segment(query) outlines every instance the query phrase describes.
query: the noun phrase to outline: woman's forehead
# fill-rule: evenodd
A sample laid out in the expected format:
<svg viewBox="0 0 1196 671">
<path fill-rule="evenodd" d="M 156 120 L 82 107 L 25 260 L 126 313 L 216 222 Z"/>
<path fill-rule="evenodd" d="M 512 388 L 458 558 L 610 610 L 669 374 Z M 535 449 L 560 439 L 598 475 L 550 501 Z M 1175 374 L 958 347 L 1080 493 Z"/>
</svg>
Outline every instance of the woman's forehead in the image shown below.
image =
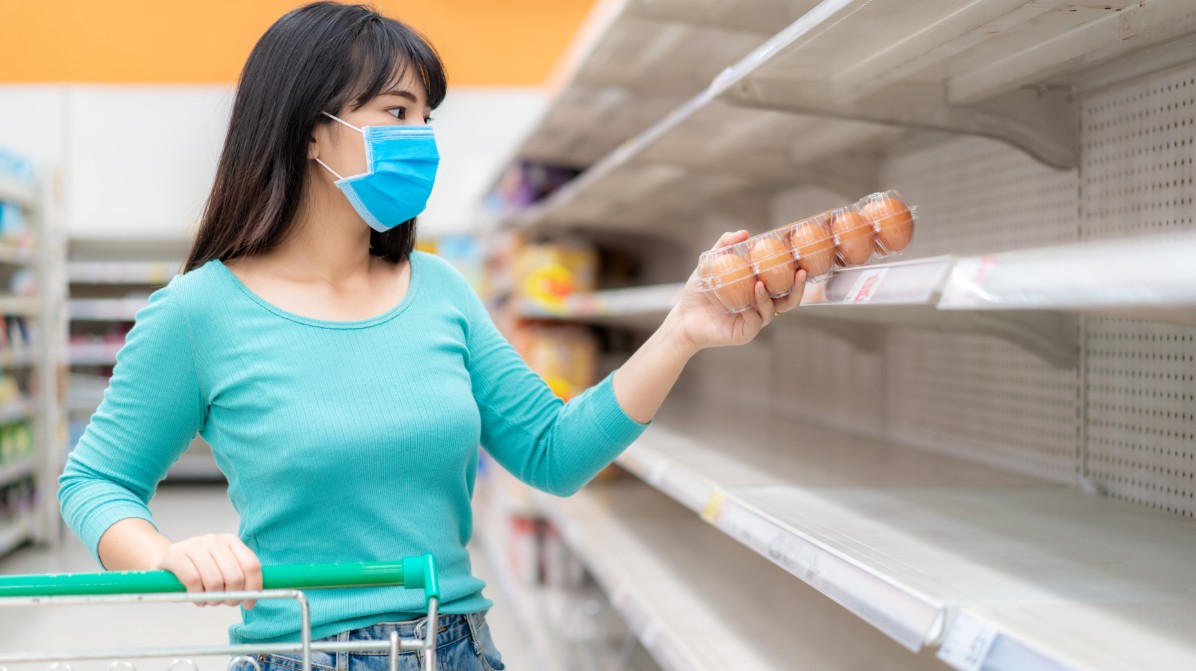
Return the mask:
<svg viewBox="0 0 1196 671">
<path fill-rule="evenodd" d="M 415 76 L 413 68 L 404 65 L 396 69 L 388 83 L 379 91 L 378 96 L 388 95 L 399 95 L 404 98 L 403 94 L 408 94 L 415 97 L 417 103 L 426 104 L 427 96 L 425 89 L 419 77 Z"/>
</svg>

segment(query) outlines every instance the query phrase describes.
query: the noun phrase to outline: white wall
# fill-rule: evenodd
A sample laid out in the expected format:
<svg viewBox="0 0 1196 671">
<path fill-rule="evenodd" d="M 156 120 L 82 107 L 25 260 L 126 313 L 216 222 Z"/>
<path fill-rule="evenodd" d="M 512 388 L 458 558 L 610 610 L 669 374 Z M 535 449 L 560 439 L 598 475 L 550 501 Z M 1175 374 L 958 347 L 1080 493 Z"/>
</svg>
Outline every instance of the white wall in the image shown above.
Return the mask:
<svg viewBox="0 0 1196 671">
<path fill-rule="evenodd" d="M 183 236 L 193 229 L 211 183 L 232 103 L 232 86 L 66 85 L 24 86 L 0 85 L 0 144 L 33 156 L 44 167 L 62 173 L 64 227 L 70 236 L 92 238 L 166 238 Z M 540 116 L 547 102 L 540 89 L 453 89 L 435 117 L 442 162 L 436 186 L 420 228 L 425 236 L 472 231 L 479 220 L 479 203 L 502 165 L 511 158 L 518 143 Z"/>
</svg>

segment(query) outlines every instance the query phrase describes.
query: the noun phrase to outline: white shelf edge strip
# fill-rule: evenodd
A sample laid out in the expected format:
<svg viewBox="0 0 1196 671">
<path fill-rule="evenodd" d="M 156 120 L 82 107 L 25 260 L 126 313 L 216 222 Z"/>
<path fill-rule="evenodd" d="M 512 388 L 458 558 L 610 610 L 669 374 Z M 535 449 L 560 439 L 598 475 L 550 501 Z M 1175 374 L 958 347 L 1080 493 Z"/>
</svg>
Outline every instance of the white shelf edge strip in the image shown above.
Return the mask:
<svg viewBox="0 0 1196 671">
<path fill-rule="evenodd" d="M 68 313 L 71 320 L 102 320 L 133 321 L 137 311 L 145 307 L 148 303 L 147 299 L 76 299 L 68 302 Z"/>
<path fill-rule="evenodd" d="M 35 192 L 30 188 L 23 185 L 8 177 L 0 177 L 0 201 L 14 202 L 26 208 L 34 206 L 37 201 Z"/>
<path fill-rule="evenodd" d="M 684 283 L 658 284 L 624 289 L 577 293 L 568 297 L 557 308 L 528 300 L 520 302 L 520 313 L 527 317 L 558 319 L 585 317 L 611 317 L 645 315 L 668 310 L 676 303 L 684 287 Z"/>
<path fill-rule="evenodd" d="M 1180 234 L 1041 248 L 973 257 L 934 257 L 842 269 L 827 282 L 807 284 L 802 310 L 817 306 L 819 310 L 852 305 L 923 305 L 945 311 L 988 310 L 1024 311 L 1045 310 L 1072 312 L 1111 310 L 1134 311 L 1149 319 L 1151 309 L 1161 312 L 1196 309 L 1196 235 Z M 526 316 L 558 318 L 635 315 L 666 311 L 674 304 L 683 286 L 679 283 L 573 295 L 557 310 L 525 302 L 519 307 Z M 1125 273 L 1111 273 L 1110 268 L 1125 268 Z"/>
<path fill-rule="evenodd" d="M 165 284 L 182 270 L 178 262 L 100 262 L 76 261 L 68 264 L 67 271 L 68 280 L 73 283 L 114 284 Z"/>
<path fill-rule="evenodd" d="M 959 259 L 945 285 L 939 307 L 943 309 L 1094 309 L 1109 308 L 1196 307 L 1196 235 L 1182 234 L 1116 240 L 1012 252 Z"/>
<path fill-rule="evenodd" d="M 933 641 L 941 634 L 943 605 L 880 577 L 809 539 L 800 537 L 741 505 L 706 478 L 662 455 L 654 453 L 646 443 L 641 443 L 619 457 L 619 463 L 646 482 L 702 516 L 707 521 L 728 535 L 816 589 L 914 653 Z M 883 606 L 873 606 L 878 595 L 882 595 Z M 698 503 L 702 492 L 708 492 L 706 500 Z"/>
</svg>

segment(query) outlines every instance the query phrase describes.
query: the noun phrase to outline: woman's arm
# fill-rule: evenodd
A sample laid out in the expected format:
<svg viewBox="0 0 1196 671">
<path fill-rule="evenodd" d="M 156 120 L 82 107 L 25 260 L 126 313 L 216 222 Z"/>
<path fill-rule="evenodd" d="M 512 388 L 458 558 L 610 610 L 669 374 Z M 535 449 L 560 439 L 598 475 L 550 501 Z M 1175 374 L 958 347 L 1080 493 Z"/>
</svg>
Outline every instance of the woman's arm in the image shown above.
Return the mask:
<svg viewBox="0 0 1196 671">
<path fill-rule="evenodd" d="M 688 360 L 702 348 L 747 344 L 778 314 L 791 310 L 800 304 L 806 278 L 804 271 L 797 271 L 795 287 L 788 296 L 774 301 L 768 295 L 762 282 L 757 281 L 755 288 L 755 308 L 739 314 L 730 314 L 720 305 L 716 305 L 698 290 L 695 276 L 690 279 L 678 304 L 668 315 L 658 330 L 616 371 L 613 382 L 615 394 L 622 409 L 636 422 L 645 423 L 652 419 L 675 384 Z M 748 238 L 748 232 L 742 231 L 722 235 L 714 247 L 735 244 Z"/>
<path fill-rule="evenodd" d="M 481 302 L 458 274 L 456 283 L 465 294 L 462 303 L 468 324 L 469 371 L 482 422 L 481 443 L 496 461 L 522 481 L 559 496 L 575 492 L 638 438 L 673 386 L 689 358 L 702 348 L 749 342 L 773 317 L 775 312 L 790 309 L 799 302 L 805 274 L 797 272 L 798 284 L 789 298 L 773 302 L 758 282 L 758 308 L 734 316 L 699 292 L 692 278 L 679 302 L 656 333 L 616 373 L 564 404 L 538 375 L 532 371 L 496 328 Z M 718 244 L 732 244 L 748 237 L 746 231 L 723 235 Z"/>
<path fill-rule="evenodd" d="M 148 506 L 158 483 L 203 425 L 207 410 L 199 380 L 180 285 L 174 283 L 155 293 L 137 316 L 135 324 L 117 358 L 117 364 L 103 400 L 67 462 L 60 480 L 59 497 L 65 520 L 104 567 L 115 570 L 171 570 L 190 591 L 260 589 L 261 581 L 256 556 L 231 534 L 207 535 L 174 543 L 156 530 Z"/>
</svg>

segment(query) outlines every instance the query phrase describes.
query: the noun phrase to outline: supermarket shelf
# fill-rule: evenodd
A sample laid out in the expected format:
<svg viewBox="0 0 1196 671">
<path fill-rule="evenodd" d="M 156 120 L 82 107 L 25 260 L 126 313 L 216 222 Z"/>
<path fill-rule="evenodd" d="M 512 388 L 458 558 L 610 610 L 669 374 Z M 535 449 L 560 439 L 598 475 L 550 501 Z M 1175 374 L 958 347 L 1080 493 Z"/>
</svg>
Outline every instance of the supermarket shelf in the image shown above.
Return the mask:
<svg viewBox="0 0 1196 671">
<path fill-rule="evenodd" d="M 996 310 L 941 310 L 937 308 L 943 286 L 956 264 L 955 257 L 945 256 L 838 270 L 837 274 L 825 283 L 808 283 L 801 307 L 794 316 L 868 351 L 880 346 L 881 340 L 876 333 L 860 327 L 860 323 L 881 326 L 901 325 L 918 328 L 979 333 L 1002 338 L 1019 345 L 1053 365 L 1066 367 L 1075 365 L 1078 349 L 1078 329 L 1074 316 L 1048 311 L 1026 312 L 1018 309 Z M 578 321 L 655 328 L 677 301 L 684 284 L 674 283 L 573 295 L 555 309 L 525 300 L 518 307 L 523 318 Z"/>
<path fill-rule="evenodd" d="M 958 619 L 951 639 L 945 642 L 939 657 L 959 668 L 968 668 L 967 659 L 978 655 L 984 659 L 984 668 L 996 671 L 1021 671 L 1043 669 L 1140 669 L 1142 657 L 1148 657 L 1153 668 L 1182 669 L 1192 667 L 1191 631 L 1196 631 L 1196 606 L 1192 603 L 1154 602 L 1120 604 L 1113 610 L 1081 604 L 1019 606 L 1002 605 L 971 609 Z M 999 633 L 1011 626 L 1017 627 L 1023 635 L 1015 641 Z M 1104 638 L 1110 630 L 1119 632 L 1115 640 Z M 1135 625 L 1126 628 L 1127 621 Z"/>
<path fill-rule="evenodd" d="M 9 202 L 13 202 L 27 208 L 35 207 L 37 203 L 37 197 L 35 192 L 30 188 L 8 177 L 0 176 L 0 201 Z"/>
<path fill-rule="evenodd" d="M 1143 5 L 1136 0 L 1086 4 L 1055 0 L 986 0 L 910 3 L 904 0 L 825 0 L 717 76 L 708 87 L 606 155 L 576 179 L 534 207 L 508 216 L 503 223 L 520 228 L 585 224 L 641 227 L 679 220 L 750 189 L 777 188 L 802 183 L 820 184 L 853 197 L 876 189 L 876 154 L 912 129 L 985 135 L 1005 141 L 1055 167 L 1075 167 L 1079 158 L 1078 112 L 1071 92 L 1128 51 L 1155 47 L 1196 31 L 1196 14 L 1187 0 L 1157 0 Z M 1160 68 L 1171 61 L 1147 60 L 1131 76 L 1151 63 Z M 1094 78 L 1106 86 L 1116 73 Z M 1191 51 L 1182 45 L 1171 50 L 1181 55 Z"/>
<path fill-rule="evenodd" d="M 742 671 L 789 668 L 847 669 L 882 668 L 895 670 L 941 668 L 933 659 L 911 655 L 799 582 L 785 579 L 784 574 L 739 545 L 728 543 L 696 517 L 638 482 L 592 485 L 568 500 L 539 495 L 541 506 L 610 597 L 612 604 L 664 671 L 734 669 Z"/>
<path fill-rule="evenodd" d="M 11 463 L 0 465 L 0 487 L 6 485 L 35 472 L 36 465 L 34 457 L 27 457 Z"/>
<path fill-rule="evenodd" d="M 586 167 L 673 110 L 678 104 L 702 89 L 725 67 L 739 59 L 817 2 L 812 0 L 783 3 L 754 0 L 725 0 L 716 8 L 652 0 L 606 0 L 595 7 L 550 80 L 553 101 L 538 124 L 517 152 L 518 157 L 560 165 Z"/>
<path fill-rule="evenodd" d="M 1183 233 L 1164 236 L 1151 236 L 1012 252 L 962 259 L 956 264 L 944 289 L 939 307 L 946 310 L 1058 310 L 1143 319 L 1196 326 L 1196 235 Z"/>
<path fill-rule="evenodd" d="M 957 262 L 954 257 L 943 256 L 839 270 L 829 281 L 807 285 L 802 307 L 794 314 L 812 324 L 847 340 L 858 347 L 870 350 L 880 346 L 881 339 L 873 333 L 853 326 L 844 329 L 841 322 L 853 322 L 886 326 L 906 326 L 925 329 L 977 333 L 1001 338 L 1016 344 L 1054 366 L 1067 367 L 1077 365 L 1079 330 L 1074 316 L 1052 311 L 1027 312 L 1016 308 L 984 310 L 939 310 L 940 295 Z"/>
<path fill-rule="evenodd" d="M 526 299 L 519 303 L 518 310 L 521 317 L 531 319 L 565 320 L 636 325 L 643 323 L 655 326 L 676 303 L 684 287 L 683 283 L 666 284 L 577 294 L 570 296 L 557 307 L 551 307 Z"/>
<path fill-rule="evenodd" d="M 35 297 L 11 296 L 0 296 L 0 314 L 18 316 L 35 316 L 41 313 L 41 302 Z"/>
<path fill-rule="evenodd" d="M 147 305 L 149 299 L 143 298 L 129 298 L 127 299 L 74 299 L 68 301 L 68 310 L 69 318 L 73 321 L 134 321 L 136 312 Z"/>
<path fill-rule="evenodd" d="M 35 250 L 25 247 L 8 244 L 0 244 L 0 264 L 14 266 L 28 266 L 33 265 L 36 261 Z"/>
<path fill-rule="evenodd" d="M 124 344 L 123 342 L 116 343 L 99 342 L 97 343 L 72 343 L 67 345 L 67 358 L 70 365 L 103 366 L 115 364 L 117 355 Z"/>
<path fill-rule="evenodd" d="M 86 261 L 72 261 L 67 264 L 68 281 L 77 284 L 135 284 L 164 285 L 181 271 L 181 264 L 177 262 L 165 262 L 135 261 L 121 262 Z"/>
<path fill-rule="evenodd" d="M 12 520 L 0 521 L 0 556 L 7 554 L 14 549 L 32 538 L 33 525 L 29 516 L 25 515 Z"/>
<path fill-rule="evenodd" d="M 716 80 L 730 102 L 774 110 L 989 136 L 1008 141 L 1047 164 L 1062 168 L 1076 167 L 1079 157 L 1078 112 L 1070 96 L 1076 70 L 1090 69 L 1128 52 L 1196 32 L 1196 14 L 1188 1 L 1168 0 L 1144 4 L 1134 0 L 1089 4 L 1058 0 L 981 0 L 965 3 L 910 3 L 899 0 L 827 0 Z M 836 48 L 850 41 L 857 49 Z M 867 34 L 866 45 L 853 37 Z"/>
<path fill-rule="evenodd" d="M 5 424 L 29 418 L 33 412 L 33 406 L 28 400 L 17 400 L 0 406 L 0 424 Z"/>
<path fill-rule="evenodd" d="M 1196 550 L 1196 522 L 1167 516 L 1135 506 L 871 438 L 850 435 L 760 411 L 695 400 L 668 412 L 618 461 L 636 475 L 699 514 L 733 538 L 795 575 L 911 650 L 966 638 L 967 617 L 995 607 L 1042 613 L 1065 608 L 1108 612 L 1109 629 L 1084 634 L 1110 649 L 1156 633 L 1135 616 L 1137 604 L 1159 603 L 1186 610 L 1196 609 L 1196 568 L 1189 559 Z M 958 669 L 1125 668 L 1069 647 L 1076 638 L 1067 623 L 1044 616 L 1033 619 L 1012 617 L 993 620 L 987 632 L 1006 643 L 987 652 L 1015 657 L 968 665 L 947 658 Z M 1183 665 L 1140 657 L 1135 669 L 1169 669 L 1196 666 L 1196 643 L 1188 635 L 1173 642 Z M 1068 666 L 1065 661 L 1092 658 L 1093 663 Z"/>
<path fill-rule="evenodd" d="M 34 364 L 40 359 L 40 351 L 32 347 L 24 347 L 19 349 L 9 348 L 0 349 L 0 368 L 5 368 L 26 367 Z"/>
<path fill-rule="evenodd" d="M 535 662 L 534 669 L 563 669 L 567 667 L 559 652 L 559 647 L 543 621 L 543 606 L 540 602 L 540 591 L 521 583 L 512 573 L 499 538 L 497 513 L 490 510 L 488 505 L 475 505 L 475 520 L 474 527 L 475 537 L 496 580 L 496 585 L 528 640 L 530 655 Z"/>
</svg>

